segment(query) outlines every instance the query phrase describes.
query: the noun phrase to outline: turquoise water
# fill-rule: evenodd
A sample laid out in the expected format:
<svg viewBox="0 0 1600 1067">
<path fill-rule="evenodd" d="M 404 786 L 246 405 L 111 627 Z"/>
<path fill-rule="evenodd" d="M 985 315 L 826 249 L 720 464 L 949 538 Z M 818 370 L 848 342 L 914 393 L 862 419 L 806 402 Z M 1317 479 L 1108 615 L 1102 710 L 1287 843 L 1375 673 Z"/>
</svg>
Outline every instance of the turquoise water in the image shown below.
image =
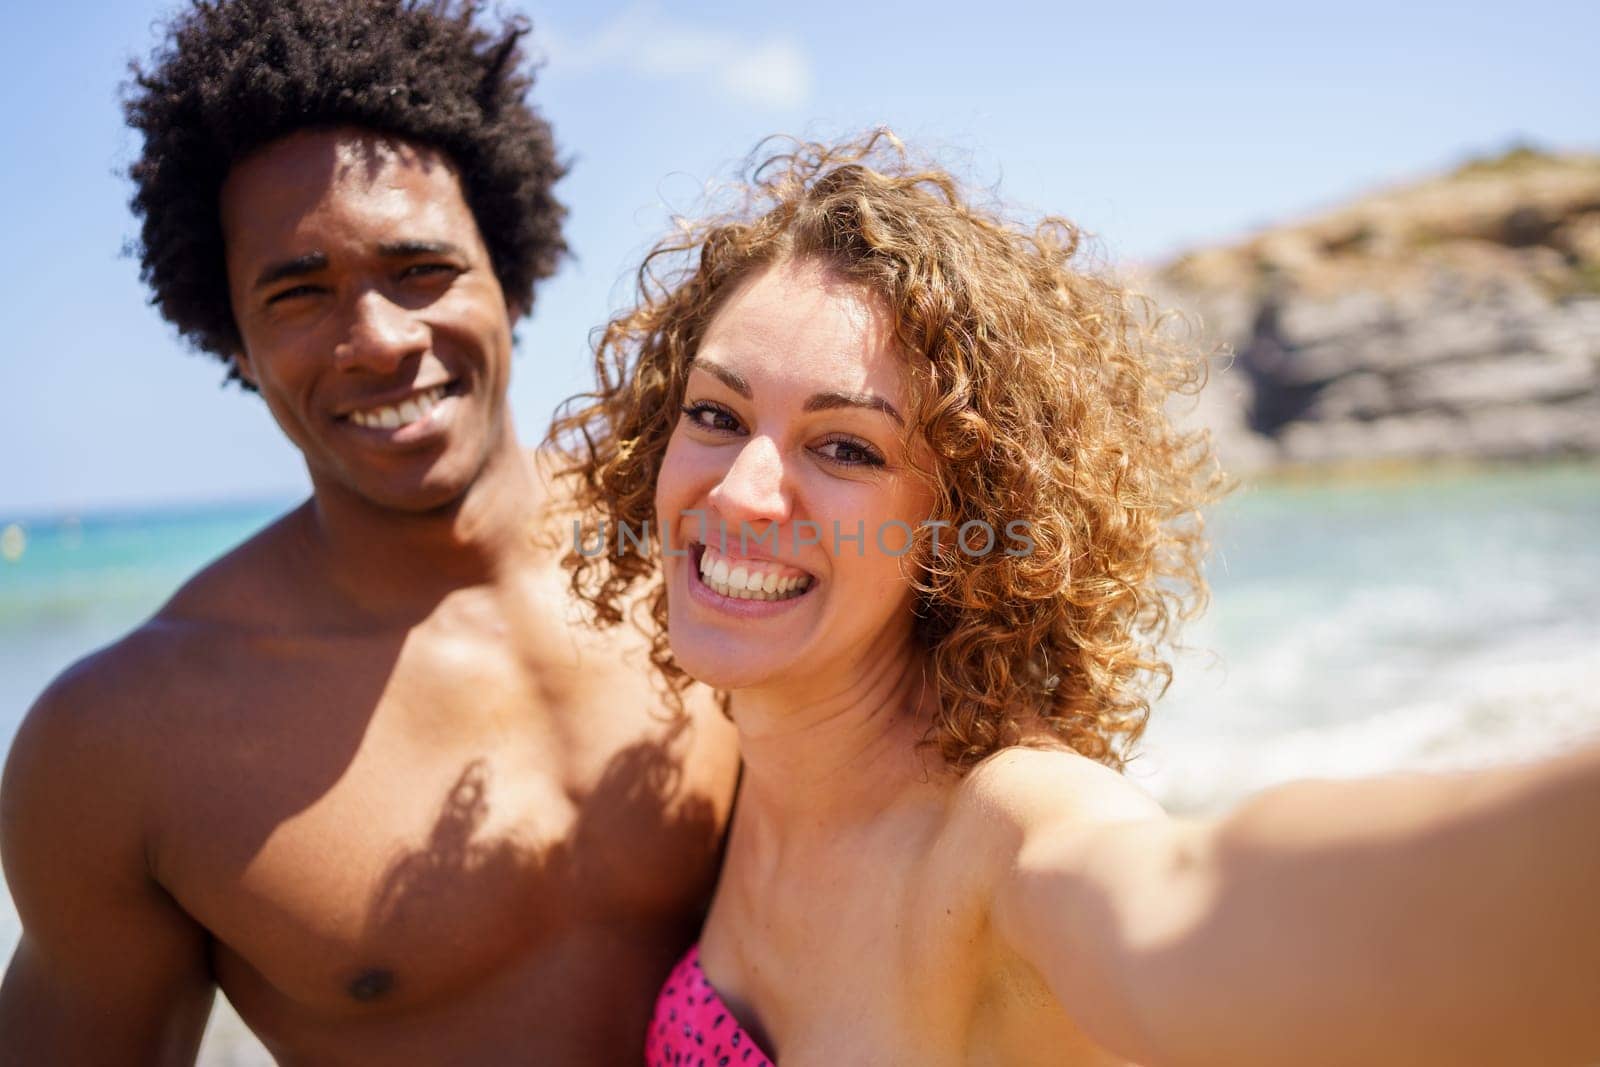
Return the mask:
<svg viewBox="0 0 1600 1067">
<path fill-rule="evenodd" d="M 16 522 L 23 530 L 26 546 L 15 563 L 0 559 L 0 751 L 8 746 L 19 719 L 50 678 L 80 656 L 108 642 L 149 616 L 189 575 L 286 509 L 282 502 L 99 516 L 20 520 L 0 515 L 0 527 Z"/>
<path fill-rule="evenodd" d="M 1600 734 L 1600 466 L 1570 466 L 1326 485 L 1279 486 L 1239 492 L 1213 516 L 1212 607 L 1189 631 L 1173 687 L 1156 706 L 1142 752 L 1128 772 L 1175 811 L 1214 811 L 1263 786 L 1292 777 L 1360 775 L 1395 769 L 1471 766 L 1550 753 Z M 26 708 L 57 671 L 150 615 L 191 572 L 271 519 L 282 506 L 251 506 L 26 522 L 27 548 L 15 563 L 0 562 L 0 749 L 5 748 Z M 210 1067 L 268 1062 L 221 1003 L 201 1063 Z M 8 958 L 17 930 L 8 898 L 0 891 L 0 958 Z"/>
</svg>

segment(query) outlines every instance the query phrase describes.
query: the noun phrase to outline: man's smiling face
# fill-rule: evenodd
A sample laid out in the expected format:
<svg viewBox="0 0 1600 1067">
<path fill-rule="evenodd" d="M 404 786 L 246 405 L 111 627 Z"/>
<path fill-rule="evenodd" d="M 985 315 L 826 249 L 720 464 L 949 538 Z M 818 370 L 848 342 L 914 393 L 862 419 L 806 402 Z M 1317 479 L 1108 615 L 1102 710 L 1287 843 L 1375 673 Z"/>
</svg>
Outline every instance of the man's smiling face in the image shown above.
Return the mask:
<svg viewBox="0 0 1600 1067">
<path fill-rule="evenodd" d="M 510 318 L 502 291 L 454 167 L 438 152 L 358 129 L 298 132 L 254 152 L 231 170 L 220 198 L 231 302 L 243 347 L 237 357 L 241 373 L 258 388 L 277 422 L 303 454 L 318 494 L 344 493 L 392 510 L 425 511 L 453 503 L 467 491 L 511 432 L 505 410 L 511 351 Z"/>
</svg>

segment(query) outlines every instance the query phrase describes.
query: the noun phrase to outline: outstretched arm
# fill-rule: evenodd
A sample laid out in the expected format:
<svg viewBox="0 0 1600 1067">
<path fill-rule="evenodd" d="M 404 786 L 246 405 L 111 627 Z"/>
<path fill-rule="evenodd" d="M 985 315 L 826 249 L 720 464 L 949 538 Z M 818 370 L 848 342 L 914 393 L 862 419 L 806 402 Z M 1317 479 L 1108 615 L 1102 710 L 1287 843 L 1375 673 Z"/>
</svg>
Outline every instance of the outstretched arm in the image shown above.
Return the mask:
<svg viewBox="0 0 1600 1067">
<path fill-rule="evenodd" d="M 149 875 L 144 845 L 143 810 L 125 767 L 128 754 L 96 728 L 97 712 L 81 702 L 96 699 L 98 686 L 81 678 L 58 683 L 31 711 L 13 745 L 0 790 L 0 859 L 23 926 L 22 937 L 0 987 L 0 1067 L 48 1067 L 84 1064 L 170 1065 L 193 1064 L 213 997 L 203 930 L 179 909 Z"/>
<path fill-rule="evenodd" d="M 1014 805 L 1016 851 L 994 899 L 997 931 L 1045 975 L 1065 1008 L 1099 1041 L 1149 1067 L 1269 1064 L 1584 1064 L 1600 1056 L 1600 747 L 1537 765 L 1472 773 L 1353 782 L 1307 782 L 1270 790 L 1218 822 L 1188 823 L 1157 817 L 1083 820 L 1080 798 L 1134 790 L 1104 769 L 1077 760 L 1069 771 L 1026 756 L 1012 776 L 1027 801 Z"/>
</svg>

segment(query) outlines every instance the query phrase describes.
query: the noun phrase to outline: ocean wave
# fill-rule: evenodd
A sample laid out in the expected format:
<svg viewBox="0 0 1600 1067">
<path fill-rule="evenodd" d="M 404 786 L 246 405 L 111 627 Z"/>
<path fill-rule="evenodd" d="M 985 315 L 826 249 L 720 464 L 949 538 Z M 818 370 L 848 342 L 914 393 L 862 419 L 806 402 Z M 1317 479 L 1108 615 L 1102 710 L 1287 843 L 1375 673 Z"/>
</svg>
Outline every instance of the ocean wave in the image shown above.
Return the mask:
<svg viewBox="0 0 1600 1067">
<path fill-rule="evenodd" d="M 1269 786 L 1300 778 L 1349 778 L 1403 771 L 1439 771 L 1473 768 L 1552 755 L 1583 741 L 1600 738 L 1600 631 L 1571 625 L 1499 645 L 1491 655 L 1457 657 L 1437 672 L 1417 699 L 1365 705 L 1345 697 L 1343 716 L 1311 722 L 1297 716 L 1292 697 L 1275 708 L 1240 714 L 1226 683 L 1203 695 L 1191 687 L 1189 699 L 1172 708 L 1158 707 L 1138 758 L 1130 766 L 1129 775 L 1176 813 L 1215 812 Z M 1302 675 L 1301 687 L 1336 686 L 1338 680 Z"/>
</svg>

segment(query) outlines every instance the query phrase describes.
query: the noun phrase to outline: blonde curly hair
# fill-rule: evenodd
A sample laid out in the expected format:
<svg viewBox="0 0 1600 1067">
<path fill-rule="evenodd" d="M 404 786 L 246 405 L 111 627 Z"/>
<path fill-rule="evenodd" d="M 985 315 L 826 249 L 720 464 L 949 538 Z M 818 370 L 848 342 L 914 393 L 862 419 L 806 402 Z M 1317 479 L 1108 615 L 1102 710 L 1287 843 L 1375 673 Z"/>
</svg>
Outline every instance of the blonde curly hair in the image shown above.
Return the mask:
<svg viewBox="0 0 1600 1067">
<path fill-rule="evenodd" d="M 956 530 L 976 519 L 998 530 L 1023 521 L 1034 546 L 1028 555 L 965 554 L 947 539 L 933 551 L 926 527 L 919 533 L 910 573 L 918 595 L 918 633 L 939 700 L 928 739 L 958 773 L 1006 746 L 1054 738 L 1087 757 L 1121 768 L 1172 672 L 1165 655 L 1179 620 L 1198 613 L 1205 601 L 1201 507 L 1223 484 L 1204 432 L 1181 433 L 1167 417 L 1170 397 L 1199 389 L 1205 365 L 1148 301 L 1105 277 L 1077 267 L 1081 234 L 1066 220 L 1049 216 L 1026 230 L 972 201 L 946 169 L 915 161 L 892 133 L 879 131 L 838 145 L 769 140 L 752 156 L 737 206 L 679 226 L 648 253 L 637 275 L 638 303 L 609 322 L 595 344 L 596 389 L 568 400 L 549 431 L 580 511 L 636 531 L 653 518 L 655 485 L 698 345 L 722 303 L 740 283 L 783 261 L 813 261 L 874 294 L 888 311 L 907 364 L 912 412 L 906 435 L 925 442 L 938 519 Z M 667 595 L 653 554 L 634 550 L 583 555 L 575 546 L 566 559 L 573 588 L 602 626 L 619 623 L 631 601 L 644 609 L 654 663 L 675 693 L 689 684 L 667 643 Z"/>
</svg>

